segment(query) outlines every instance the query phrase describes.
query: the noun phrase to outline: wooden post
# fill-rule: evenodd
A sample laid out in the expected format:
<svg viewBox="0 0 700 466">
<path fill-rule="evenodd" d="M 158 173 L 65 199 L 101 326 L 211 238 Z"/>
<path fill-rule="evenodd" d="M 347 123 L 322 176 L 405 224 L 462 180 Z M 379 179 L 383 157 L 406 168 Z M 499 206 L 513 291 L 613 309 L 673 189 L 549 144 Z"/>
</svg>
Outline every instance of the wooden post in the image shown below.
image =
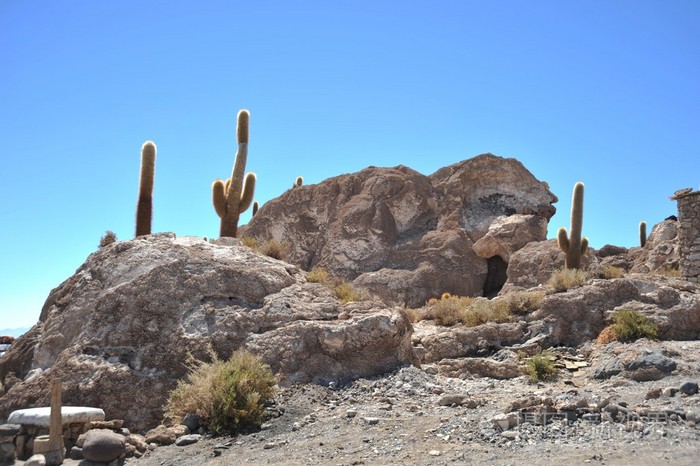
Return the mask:
<svg viewBox="0 0 700 466">
<path fill-rule="evenodd" d="M 52 381 L 51 392 L 51 408 L 48 440 L 44 436 L 36 437 L 34 444 L 34 453 L 39 453 L 44 455 L 47 465 L 59 465 L 63 463 L 65 452 L 63 437 L 62 406 L 62 385 L 60 381 L 56 379 Z"/>
</svg>

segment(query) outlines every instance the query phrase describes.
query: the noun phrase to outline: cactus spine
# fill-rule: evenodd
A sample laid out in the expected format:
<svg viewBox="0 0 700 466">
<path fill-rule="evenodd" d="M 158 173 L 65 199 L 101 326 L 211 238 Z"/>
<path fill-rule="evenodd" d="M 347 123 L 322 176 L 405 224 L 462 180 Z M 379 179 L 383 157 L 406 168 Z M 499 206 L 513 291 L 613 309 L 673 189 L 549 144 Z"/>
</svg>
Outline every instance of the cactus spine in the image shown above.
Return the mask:
<svg viewBox="0 0 700 466">
<path fill-rule="evenodd" d="M 237 134 L 238 148 L 231 177 L 225 182 L 217 179 L 212 186 L 212 191 L 214 208 L 221 219 L 220 230 L 220 237 L 235 237 L 237 233 L 237 228 L 240 215 L 252 204 L 256 180 L 256 175 L 251 172 L 244 175 L 247 158 L 249 134 L 249 111 L 242 110 L 238 113 L 237 122 Z"/>
<path fill-rule="evenodd" d="M 151 234 L 152 216 L 152 194 L 154 182 L 154 178 L 156 151 L 156 146 L 152 141 L 148 141 L 143 144 L 141 154 L 141 165 L 140 172 L 139 193 L 136 216 L 136 230 L 135 237 Z"/>
<path fill-rule="evenodd" d="M 641 248 L 645 246 L 647 240 L 647 236 L 646 229 L 647 226 L 645 221 L 641 221 L 639 225 L 640 244 Z"/>
<path fill-rule="evenodd" d="M 588 239 L 581 237 L 582 224 L 583 218 L 583 201 L 584 187 L 583 183 L 579 182 L 574 185 L 571 213 L 570 238 L 565 228 L 561 227 L 558 231 L 557 237 L 559 247 L 566 255 L 565 266 L 570 269 L 580 269 L 581 255 L 587 251 L 588 245 Z"/>
</svg>

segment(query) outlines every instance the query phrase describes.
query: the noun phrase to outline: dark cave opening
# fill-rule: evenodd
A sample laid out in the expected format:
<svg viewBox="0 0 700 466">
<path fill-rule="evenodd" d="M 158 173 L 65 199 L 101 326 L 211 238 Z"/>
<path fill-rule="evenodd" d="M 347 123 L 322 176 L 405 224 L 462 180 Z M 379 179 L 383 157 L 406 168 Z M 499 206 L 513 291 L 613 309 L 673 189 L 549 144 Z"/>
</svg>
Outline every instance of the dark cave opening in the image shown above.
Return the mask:
<svg viewBox="0 0 700 466">
<path fill-rule="evenodd" d="M 487 275 L 483 290 L 484 297 L 491 298 L 497 296 L 507 279 L 507 263 L 499 256 L 494 256 L 487 259 Z"/>
</svg>

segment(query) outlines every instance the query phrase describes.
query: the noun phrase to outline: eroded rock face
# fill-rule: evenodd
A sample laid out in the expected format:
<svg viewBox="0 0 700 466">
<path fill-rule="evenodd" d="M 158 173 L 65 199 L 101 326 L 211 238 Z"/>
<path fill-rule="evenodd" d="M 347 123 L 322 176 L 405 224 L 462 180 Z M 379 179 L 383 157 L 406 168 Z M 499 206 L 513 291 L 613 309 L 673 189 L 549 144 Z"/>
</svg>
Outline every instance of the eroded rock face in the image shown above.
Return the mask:
<svg viewBox="0 0 700 466">
<path fill-rule="evenodd" d="M 508 255 L 525 243 L 508 232 L 515 229 L 522 230 L 523 218 L 532 239 L 543 240 L 546 233 L 542 228 L 555 212 L 556 197 L 517 160 L 484 154 L 439 170 L 428 177 L 406 167 L 384 168 L 371 167 L 356 173 L 332 178 L 315 185 L 307 185 L 291 190 L 263 205 L 249 224 L 241 229 L 241 235 L 249 235 L 263 241 L 270 239 L 290 242 L 291 250 L 288 260 L 308 270 L 315 266 L 325 267 L 334 274 L 352 280 L 388 301 L 393 301 L 415 307 L 444 292 L 465 296 L 482 295 L 489 276 L 488 249 L 483 249 L 481 258 L 473 249 L 476 242 L 486 235 L 495 219 L 503 226 L 494 230 L 495 241 L 513 242 L 492 249 L 494 255 Z M 517 215 L 517 221 L 503 219 Z"/>
<path fill-rule="evenodd" d="M 646 273 L 667 270 L 678 270 L 680 258 L 679 245 L 677 238 L 678 234 L 678 220 L 668 219 L 654 226 L 643 248 L 632 248 L 629 253 L 629 257 L 633 261 L 630 270 L 634 272 Z"/>
<path fill-rule="evenodd" d="M 130 428 L 140 429 L 157 425 L 162 419 L 162 406 L 169 392 L 186 373 L 188 353 L 206 359 L 209 345 L 223 359 L 239 348 L 249 349 L 269 363 L 282 382 L 340 382 L 361 376 L 381 373 L 396 366 L 415 362 L 411 344 L 412 327 L 404 312 L 371 302 L 340 304 L 333 293 L 323 285 L 306 283 L 305 274 L 295 266 L 256 254 L 235 239 L 218 240 L 213 244 L 197 238 L 160 234 L 112 244 L 91 255 L 79 271 L 51 293 L 38 325 L 15 343 L 0 362 L 0 380 L 16 376 L 22 379 L 30 369 L 43 368 L 42 374 L 14 385 L 0 400 L 0 417 L 18 408 L 48 404 L 49 382 L 57 373 L 64 382 L 63 404 L 102 407 L 109 419 L 122 418 Z"/>
</svg>

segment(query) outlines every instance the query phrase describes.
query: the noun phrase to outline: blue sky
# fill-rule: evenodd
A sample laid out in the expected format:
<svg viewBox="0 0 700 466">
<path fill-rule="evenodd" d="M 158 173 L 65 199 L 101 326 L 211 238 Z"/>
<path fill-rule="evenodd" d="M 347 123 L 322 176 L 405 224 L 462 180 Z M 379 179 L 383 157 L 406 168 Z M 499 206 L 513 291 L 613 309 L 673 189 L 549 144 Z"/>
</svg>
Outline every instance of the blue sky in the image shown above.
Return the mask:
<svg viewBox="0 0 700 466">
<path fill-rule="evenodd" d="M 648 1 L 342 1 L 64 1 L 0 0 L 0 258 L 0 328 L 33 325 L 50 290 L 69 277 L 95 248 L 107 228 L 123 240 L 133 237 L 140 146 L 149 139 L 157 144 L 153 231 L 173 231 L 180 235 L 217 236 L 219 220 L 211 205 L 211 181 L 230 175 L 235 151 L 235 114 L 241 107 L 251 110 L 249 170 L 258 173 L 256 197 L 261 203 L 282 194 L 300 174 L 308 184 L 370 166 L 406 165 L 425 173 L 485 152 L 518 159 L 559 196 L 558 213 L 550 223 L 550 236 L 568 223 L 571 191 L 576 180 L 586 183 L 584 233 L 596 248 L 607 243 L 636 246 L 640 219 L 653 225 L 677 211 L 669 196 L 680 187 L 698 187 L 700 121 L 700 1 Z"/>
</svg>

